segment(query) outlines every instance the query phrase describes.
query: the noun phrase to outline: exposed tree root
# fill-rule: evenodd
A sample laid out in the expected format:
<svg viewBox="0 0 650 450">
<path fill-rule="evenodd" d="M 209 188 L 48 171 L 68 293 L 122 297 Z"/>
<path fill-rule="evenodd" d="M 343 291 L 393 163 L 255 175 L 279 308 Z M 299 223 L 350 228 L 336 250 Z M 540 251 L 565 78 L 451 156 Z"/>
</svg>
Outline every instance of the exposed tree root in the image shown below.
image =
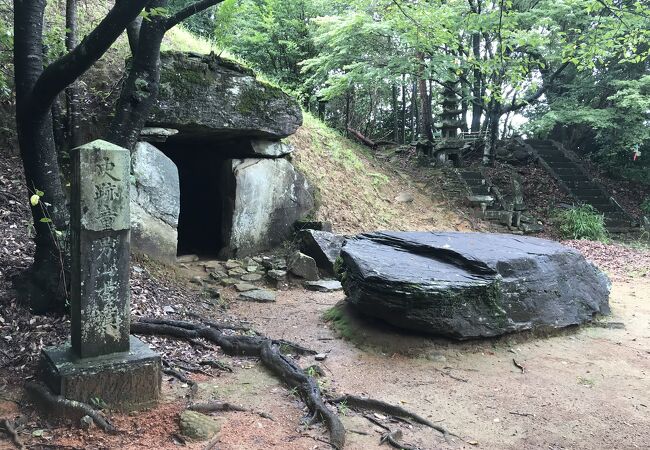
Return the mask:
<svg viewBox="0 0 650 450">
<path fill-rule="evenodd" d="M 225 372 L 229 372 L 232 373 L 233 369 L 227 364 L 221 361 L 217 360 L 211 360 L 203 360 L 198 363 L 199 365 L 204 366 L 212 367 Z"/>
<path fill-rule="evenodd" d="M 171 364 L 167 361 L 163 359 L 163 365 L 162 372 L 177 379 L 182 383 L 187 384 L 190 388 L 190 400 L 198 391 L 198 387 L 197 383 L 192 380 L 188 378 L 181 372 L 171 367 Z"/>
<path fill-rule="evenodd" d="M 15 428 L 12 422 L 8 419 L 3 419 L 5 420 L 0 421 L 0 429 L 6 432 L 10 437 L 13 443 L 18 449 L 22 450 L 26 448 L 21 441 Z"/>
<path fill-rule="evenodd" d="M 249 412 L 254 413 L 264 418 L 274 421 L 274 418 L 269 414 L 265 412 L 250 409 L 230 403 L 226 402 L 210 402 L 206 403 L 199 403 L 191 405 L 188 409 L 194 411 L 205 413 L 224 411 L 228 411 Z"/>
<path fill-rule="evenodd" d="M 105 431 L 114 434 L 118 431 L 100 412 L 94 409 L 90 405 L 80 402 L 66 399 L 60 396 L 55 395 L 46 387 L 35 382 L 28 382 L 25 386 L 26 390 L 30 393 L 35 401 L 41 403 L 49 411 L 59 416 L 63 416 L 74 419 L 78 422 L 83 416 L 87 416 L 91 417 L 96 425 Z"/>
<path fill-rule="evenodd" d="M 410 419 L 417 423 L 427 426 L 441 433 L 446 439 L 450 436 L 459 437 L 450 432 L 444 427 L 437 425 L 426 419 L 399 406 L 394 405 L 378 400 L 368 398 L 364 398 L 350 395 L 345 395 L 330 401 L 333 403 L 345 403 L 349 408 L 358 409 L 370 410 L 401 418 Z"/>
<path fill-rule="evenodd" d="M 396 430 L 390 431 L 384 434 L 380 440 L 380 444 L 387 442 L 395 448 L 402 450 L 419 450 L 418 448 L 414 447 L 404 444 L 400 441 L 402 437 L 402 431 L 398 429 Z"/>
<path fill-rule="evenodd" d="M 324 402 L 321 396 L 320 390 L 315 380 L 309 376 L 290 358 L 280 352 L 281 347 L 299 354 L 316 354 L 314 352 L 292 343 L 284 341 L 280 341 L 258 336 L 241 336 L 224 334 L 218 329 L 208 326 L 189 322 L 151 319 L 142 319 L 131 324 L 131 332 L 135 334 L 148 335 L 164 335 L 187 340 L 202 338 L 220 346 L 225 353 L 234 356 L 248 356 L 259 357 L 264 365 L 269 369 L 280 379 L 297 390 L 301 398 L 315 418 L 319 418 L 324 422 L 330 433 L 331 446 L 341 450 L 345 442 L 345 430 L 337 414 L 331 411 Z"/>
</svg>

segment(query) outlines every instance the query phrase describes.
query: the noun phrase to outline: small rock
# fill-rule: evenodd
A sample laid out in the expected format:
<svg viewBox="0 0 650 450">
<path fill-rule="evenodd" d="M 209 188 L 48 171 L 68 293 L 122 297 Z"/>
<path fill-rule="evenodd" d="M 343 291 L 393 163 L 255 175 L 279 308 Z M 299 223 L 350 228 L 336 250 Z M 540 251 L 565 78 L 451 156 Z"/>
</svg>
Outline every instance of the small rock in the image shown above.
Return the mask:
<svg viewBox="0 0 650 450">
<path fill-rule="evenodd" d="M 258 266 L 256 265 L 251 265 L 246 267 L 247 272 L 252 273 L 256 272 L 258 270 Z"/>
<path fill-rule="evenodd" d="M 264 257 L 261 263 L 264 268 L 271 270 L 283 270 L 287 268 L 287 264 L 285 259 L 278 257 L 274 258 Z"/>
<path fill-rule="evenodd" d="M 90 429 L 94 425 L 94 421 L 90 416 L 86 415 L 80 419 L 80 425 L 82 429 L 86 430 Z"/>
<path fill-rule="evenodd" d="M 314 259 L 296 250 L 289 260 L 289 269 L 294 275 L 311 281 L 315 281 L 319 279 L 319 272 L 316 263 Z"/>
<path fill-rule="evenodd" d="M 398 203 L 410 203 L 414 201 L 414 195 L 409 192 L 401 192 L 395 197 L 395 201 Z"/>
<path fill-rule="evenodd" d="M 312 291 L 325 292 L 333 292 L 341 290 L 342 286 L 340 282 L 336 280 L 322 280 L 320 281 L 308 281 L 304 283 L 305 288 Z"/>
<path fill-rule="evenodd" d="M 248 273 L 246 270 L 240 267 L 239 267 L 232 269 L 228 270 L 228 275 L 232 277 L 244 275 Z"/>
<path fill-rule="evenodd" d="M 189 254 L 191 255 L 184 255 L 177 257 L 177 263 L 189 263 L 199 261 L 199 257 L 198 256 L 194 254 Z"/>
<path fill-rule="evenodd" d="M 195 276 L 190 279 L 190 282 L 195 284 L 202 285 L 203 283 L 203 279 L 199 276 Z"/>
<path fill-rule="evenodd" d="M 263 289 L 259 289 L 253 291 L 245 292 L 240 294 L 239 298 L 243 300 L 257 302 L 263 302 L 261 303 L 270 302 L 276 302 L 276 293 L 272 291 Z"/>
<path fill-rule="evenodd" d="M 223 265 L 227 268 L 225 269 L 233 269 L 241 267 L 241 265 L 238 261 L 234 260 L 229 260 Z"/>
<path fill-rule="evenodd" d="M 222 286 L 229 286 L 238 284 L 240 281 L 236 279 L 232 278 L 225 278 L 220 281 L 220 282 Z"/>
<path fill-rule="evenodd" d="M 209 297 L 214 298 L 219 298 L 221 297 L 221 293 L 219 289 L 212 287 L 207 287 L 209 288 L 205 288 L 204 291 Z"/>
<path fill-rule="evenodd" d="M 235 289 L 239 292 L 246 292 L 256 290 L 260 289 L 258 288 L 260 287 L 247 283 L 237 283 L 239 284 L 235 284 Z"/>
<path fill-rule="evenodd" d="M 228 276 L 229 275 L 225 272 L 220 270 L 211 271 L 209 275 L 211 279 L 218 281 L 222 280 L 223 278 L 227 278 Z"/>
<path fill-rule="evenodd" d="M 267 272 L 267 276 L 272 279 L 278 281 L 285 281 L 287 276 L 287 272 L 284 270 L 270 270 Z"/>
<path fill-rule="evenodd" d="M 314 355 L 314 359 L 317 361 L 323 361 L 327 358 L 327 354 L 322 353 Z"/>
<path fill-rule="evenodd" d="M 180 415 L 180 428 L 183 435 L 196 440 L 206 440 L 210 439 L 220 432 L 221 428 L 221 423 L 206 415 L 193 411 L 185 410 Z"/>
<path fill-rule="evenodd" d="M 175 313 L 175 311 L 173 307 L 168 305 L 163 307 L 163 312 L 166 314 L 171 314 Z"/>
<path fill-rule="evenodd" d="M 220 262 L 216 261 L 208 261 L 204 263 L 203 262 L 203 266 L 207 272 L 212 272 L 210 271 L 221 269 L 221 265 Z"/>
<path fill-rule="evenodd" d="M 253 282 L 261 280 L 263 276 L 260 274 L 254 273 L 251 273 L 241 276 L 241 280 L 249 282 Z"/>
</svg>

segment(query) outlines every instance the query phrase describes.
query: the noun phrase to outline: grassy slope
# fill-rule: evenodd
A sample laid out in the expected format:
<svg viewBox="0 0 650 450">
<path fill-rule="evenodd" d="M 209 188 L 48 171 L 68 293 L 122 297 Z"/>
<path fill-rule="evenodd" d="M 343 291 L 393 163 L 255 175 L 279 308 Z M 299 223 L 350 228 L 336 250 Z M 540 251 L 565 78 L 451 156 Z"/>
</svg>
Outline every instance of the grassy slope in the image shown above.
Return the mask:
<svg viewBox="0 0 650 450">
<path fill-rule="evenodd" d="M 305 114 L 304 124 L 295 134 L 286 140 L 297 148 L 294 154 L 294 163 L 306 176 L 316 191 L 318 208 L 315 219 L 332 221 L 336 231 L 346 233 L 385 229 L 402 230 L 444 230 L 465 229 L 461 219 L 442 204 L 433 200 L 435 193 L 424 195 L 408 177 L 399 174 L 386 164 L 382 164 L 372 158 L 367 149 L 345 138 L 309 114 Z M 394 198 L 403 191 L 413 194 L 414 201 L 409 203 L 397 203 Z"/>
</svg>

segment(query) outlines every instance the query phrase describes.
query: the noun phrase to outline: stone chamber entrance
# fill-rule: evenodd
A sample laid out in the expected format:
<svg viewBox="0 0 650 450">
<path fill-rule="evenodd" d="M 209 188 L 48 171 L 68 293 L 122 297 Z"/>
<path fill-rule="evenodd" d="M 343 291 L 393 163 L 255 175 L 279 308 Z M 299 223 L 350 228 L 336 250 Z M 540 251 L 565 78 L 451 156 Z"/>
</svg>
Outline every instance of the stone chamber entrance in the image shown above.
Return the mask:
<svg viewBox="0 0 650 450">
<path fill-rule="evenodd" d="M 256 80 L 253 73 L 233 63 L 209 56 L 177 53 L 161 54 L 161 87 L 156 104 L 132 156 L 132 251 L 165 263 L 176 263 L 177 255 L 192 254 L 211 259 L 239 258 L 254 255 L 274 248 L 293 235 L 295 221 L 306 217 L 314 206 L 314 199 L 306 179 L 292 164 L 290 155 L 294 148 L 281 140 L 295 133 L 303 119 L 298 103 L 279 89 Z"/>
<path fill-rule="evenodd" d="M 178 226 L 178 255 L 195 254 L 204 257 L 213 258 L 219 255 L 226 243 L 225 236 L 228 227 L 225 215 L 233 201 L 234 191 L 228 190 L 227 175 L 225 168 L 226 161 L 241 154 L 246 142 L 234 140 L 213 141 L 178 136 L 156 145 L 178 168 L 180 187 L 180 212 Z"/>
</svg>

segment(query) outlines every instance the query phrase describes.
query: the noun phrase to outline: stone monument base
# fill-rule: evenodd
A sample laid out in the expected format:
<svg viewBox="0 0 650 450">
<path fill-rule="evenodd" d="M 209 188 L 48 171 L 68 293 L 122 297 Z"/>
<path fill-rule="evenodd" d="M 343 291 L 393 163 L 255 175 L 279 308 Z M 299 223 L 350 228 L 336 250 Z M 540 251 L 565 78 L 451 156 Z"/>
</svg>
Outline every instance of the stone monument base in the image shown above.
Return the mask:
<svg viewBox="0 0 650 450">
<path fill-rule="evenodd" d="M 142 409 L 154 406 L 159 401 L 161 384 L 161 360 L 159 355 L 150 350 L 148 346 L 137 338 L 130 336 L 130 351 L 81 359 L 72 352 L 70 345 L 44 349 L 41 356 L 41 377 L 54 393 L 69 399 L 87 403 L 100 402 L 109 409 L 127 411 Z"/>
</svg>

